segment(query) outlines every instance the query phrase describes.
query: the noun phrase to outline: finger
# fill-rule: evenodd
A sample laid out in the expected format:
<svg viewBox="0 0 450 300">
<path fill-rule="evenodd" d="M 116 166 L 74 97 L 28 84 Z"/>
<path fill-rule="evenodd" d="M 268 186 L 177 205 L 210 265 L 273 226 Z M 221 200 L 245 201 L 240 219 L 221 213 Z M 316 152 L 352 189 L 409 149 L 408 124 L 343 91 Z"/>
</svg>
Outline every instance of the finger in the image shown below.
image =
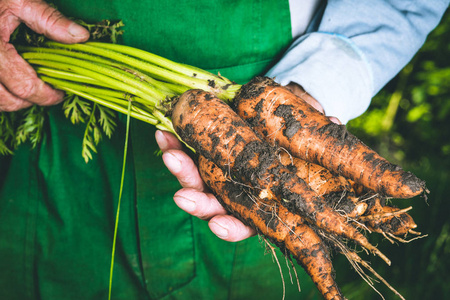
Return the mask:
<svg viewBox="0 0 450 300">
<path fill-rule="evenodd" d="M 220 238 L 226 241 L 235 242 L 243 240 L 252 236 L 256 234 L 255 230 L 245 225 L 240 221 L 232 216 L 228 215 L 218 215 L 209 220 L 209 226 L 212 232 Z"/>
<path fill-rule="evenodd" d="M 317 110 L 322 113 L 324 113 L 324 111 L 320 103 L 314 98 L 310 95 L 299 85 L 293 82 L 291 82 L 285 87 L 287 88 L 294 94 L 309 104 Z"/>
<path fill-rule="evenodd" d="M 177 192 L 174 196 L 174 200 L 177 205 L 186 212 L 203 220 L 208 220 L 217 215 L 223 215 L 227 213 L 226 211 L 218 201 L 213 194 L 201 192 L 195 189 L 189 188 L 183 188 Z"/>
<path fill-rule="evenodd" d="M 55 90 L 38 78 L 36 73 L 32 67 L 22 59 L 11 44 L 0 41 L 0 81 L 9 92 L 17 98 L 41 105 L 50 105 L 55 104 L 63 100 L 64 93 L 61 91 Z"/>
<path fill-rule="evenodd" d="M 9 93 L 1 83 L 0 86 L 0 111 L 4 111 L 8 112 L 17 111 L 31 106 L 32 104 L 31 102 L 25 101 Z"/>
<path fill-rule="evenodd" d="M 207 190 L 206 186 L 201 178 L 197 167 L 194 162 L 187 154 L 180 150 L 169 150 L 163 153 L 162 158 L 166 166 L 173 175 L 176 176 L 182 187 L 187 188 L 191 188 L 203 191 Z"/>
<path fill-rule="evenodd" d="M 46 3 L 42 1 L 35 1 L 29 0 L 24 2 L 21 8 L 17 8 L 14 12 L 18 18 L 35 32 L 42 34 L 53 40 L 65 43 L 77 43 L 86 41 L 89 37 L 89 33 L 86 29 L 65 17 L 56 9 L 50 6 Z"/>
<path fill-rule="evenodd" d="M 314 108 L 318 111 L 324 114 L 324 110 L 319 102 L 310 96 L 305 92 L 305 94 L 299 97 L 303 99 Z"/>
<path fill-rule="evenodd" d="M 338 118 L 331 116 L 327 117 L 334 123 L 341 125 L 342 124 L 340 120 Z"/>
<path fill-rule="evenodd" d="M 182 146 L 181 142 L 177 139 L 175 135 L 166 131 L 157 130 L 155 134 L 155 138 L 158 145 L 162 152 L 166 152 L 167 150 L 174 149 L 181 150 Z"/>
</svg>

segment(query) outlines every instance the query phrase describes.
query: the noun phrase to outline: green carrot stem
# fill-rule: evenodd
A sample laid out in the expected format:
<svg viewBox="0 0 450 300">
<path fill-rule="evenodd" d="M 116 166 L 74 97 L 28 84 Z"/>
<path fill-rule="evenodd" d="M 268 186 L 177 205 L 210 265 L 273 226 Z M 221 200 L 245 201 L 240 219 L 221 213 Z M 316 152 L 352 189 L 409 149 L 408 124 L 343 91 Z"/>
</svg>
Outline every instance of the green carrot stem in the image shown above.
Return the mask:
<svg viewBox="0 0 450 300">
<path fill-rule="evenodd" d="M 90 77 L 61 70 L 51 68 L 43 67 L 38 67 L 34 69 L 39 75 L 44 76 L 46 75 L 55 78 L 63 79 L 69 81 L 75 82 L 92 85 L 98 86 L 106 88 L 113 89 L 113 87 L 101 81 L 99 81 Z"/>
<path fill-rule="evenodd" d="M 74 89 L 67 87 L 65 83 L 61 85 L 54 83 L 55 87 L 70 93 L 75 94 L 79 96 L 89 100 L 95 103 L 97 103 L 111 109 L 124 114 L 127 114 L 127 108 L 121 105 L 115 103 L 110 99 L 106 100 L 96 96 Z M 137 112 L 131 111 L 131 116 L 136 119 L 143 121 L 152 125 L 158 125 L 159 121 L 155 118 L 151 116 L 142 114 Z"/>
<path fill-rule="evenodd" d="M 89 94 L 93 94 L 109 96 L 117 98 L 121 98 L 125 99 L 127 95 L 126 93 L 108 88 L 103 88 L 84 84 L 80 84 L 72 81 L 63 80 L 59 80 L 51 76 L 41 75 L 40 78 L 48 83 L 53 84 L 64 85 L 70 88 L 76 89 Z"/>
<path fill-rule="evenodd" d="M 100 98 L 107 102 L 109 101 L 124 107 L 127 101 L 131 100 L 136 101 L 139 103 L 146 103 L 138 97 L 131 97 L 130 95 L 120 91 L 82 84 L 77 83 L 59 79 L 43 75 L 41 75 L 41 79 L 48 83 L 58 87 L 64 86 L 64 87 L 84 93 L 99 97 Z M 169 131 L 174 132 L 171 121 L 166 118 L 162 112 L 160 112 L 154 108 L 149 107 L 139 108 L 137 106 L 133 106 L 133 110 L 137 111 L 141 115 L 139 119 L 154 118 L 160 120 L 164 127 L 169 129 Z"/>
<path fill-rule="evenodd" d="M 99 43 L 94 44 L 97 46 L 92 46 L 92 44 L 62 44 L 55 42 L 48 42 L 44 45 L 51 47 L 56 47 L 71 50 L 82 51 L 98 55 L 112 59 L 140 70 L 148 73 L 154 77 L 154 78 L 186 86 L 193 89 L 200 89 L 212 92 L 221 98 L 230 99 L 234 97 L 235 90 L 231 88 L 233 85 L 230 81 L 222 87 L 216 84 L 216 76 L 209 79 L 201 79 L 185 75 L 177 72 L 171 69 L 167 69 L 154 64 L 107 49 L 98 47 Z M 113 45 L 111 44 L 99 44 L 105 47 L 110 47 L 104 45 Z"/>
<path fill-rule="evenodd" d="M 60 55 L 67 56 L 80 59 L 86 61 L 97 63 L 106 67 L 111 67 L 119 69 L 131 74 L 137 77 L 142 81 L 146 82 L 156 87 L 160 90 L 168 92 L 172 92 L 167 86 L 147 75 L 137 70 L 129 68 L 123 62 L 119 62 L 108 59 L 98 56 L 82 52 L 72 51 L 65 49 L 38 47 L 22 46 L 18 46 L 17 49 L 21 52 L 33 52 L 55 54 Z"/>
<path fill-rule="evenodd" d="M 165 86 L 177 95 L 181 95 L 182 94 L 191 88 L 189 88 L 189 87 L 177 84 L 171 83 L 165 82 L 167 83 L 164 83 Z"/>
<path fill-rule="evenodd" d="M 108 65 L 116 67 L 120 67 L 123 65 L 115 61 L 98 56 L 83 52 L 69 51 L 67 49 L 63 49 L 42 47 L 37 47 L 25 46 L 17 45 L 16 49 L 19 53 L 30 52 L 36 52 L 41 53 L 54 54 L 76 58 L 86 61 L 93 62 L 105 65 Z"/>
<path fill-rule="evenodd" d="M 126 134 L 124 148 L 122 168 L 121 178 L 119 192 L 119 196 L 114 227 L 113 241 L 111 257 L 110 273 L 108 295 L 108 299 L 110 300 L 112 295 L 112 287 L 114 266 L 116 246 L 118 231 L 119 220 L 120 214 L 121 201 L 123 192 L 125 173 L 128 145 L 131 120 L 131 101 L 128 105 L 127 115 L 126 130 Z"/>
<path fill-rule="evenodd" d="M 91 95 L 97 97 L 98 97 L 105 101 L 113 103 L 123 107 L 127 106 L 128 102 L 133 102 L 132 111 L 137 116 L 139 116 L 139 119 L 146 120 L 144 119 L 154 120 L 157 124 L 157 119 L 154 114 L 155 110 L 154 108 L 143 105 L 135 101 L 138 98 L 134 97 L 129 96 L 131 95 L 126 95 L 122 98 L 100 94 L 96 94 L 96 92 L 92 90 Z"/>
<path fill-rule="evenodd" d="M 127 75 L 121 74 L 112 70 L 92 64 L 88 65 L 88 68 L 84 68 L 77 65 L 68 64 L 64 60 L 58 61 L 52 61 L 46 57 L 40 57 L 46 54 L 40 53 L 22 53 L 23 56 L 29 63 L 67 71 L 72 71 L 78 74 L 87 76 L 110 85 L 116 89 L 138 96 L 145 100 L 150 105 L 157 106 L 162 99 L 165 99 L 166 95 L 156 90 L 159 97 L 157 97 L 147 93 L 147 87 L 143 90 L 135 87 L 140 83 L 136 80 L 134 80 Z M 84 61 L 83 65 L 88 64 Z M 53 59 L 55 55 L 51 55 Z M 117 77 L 113 76 L 117 74 Z M 106 76 L 103 72 L 107 74 Z"/>
<path fill-rule="evenodd" d="M 113 50 L 118 52 L 136 57 L 140 59 L 156 65 L 160 66 L 166 69 L 183 74 L 187 76 L 196 78 L 204 80 L 214 80 L 223 85 L 233 84 L 230 80 L 201 69 L 172 61 L 163 57 L 157 55 L 143 50 L 123 45 L 106 43 L 96 42 L 88 42 L 85 44 L 101 48 Z"/>
<path fill-rule="evenodd" d="M 137 80 L 133 80 L 133 76 L 126 72 L 102 65 L 62 55 L 46 53 L 25 52 L 21 54 L 26 60 L 35 59 L 58 62 L 70 65 L 72 70 L 80 74 L 77 70 L 89 70 L 91 75 L 85 74 L 86 75 L 108 83 L 112 78 L 123 82 L 140 90 L 155 99 L 164 99 L 166 95 L 149 84 Z M 92 76 L 93 72 L 97 73 L 97 76 Z M 156 100 L 155 105 L 158 104 Z"/>
</svg>

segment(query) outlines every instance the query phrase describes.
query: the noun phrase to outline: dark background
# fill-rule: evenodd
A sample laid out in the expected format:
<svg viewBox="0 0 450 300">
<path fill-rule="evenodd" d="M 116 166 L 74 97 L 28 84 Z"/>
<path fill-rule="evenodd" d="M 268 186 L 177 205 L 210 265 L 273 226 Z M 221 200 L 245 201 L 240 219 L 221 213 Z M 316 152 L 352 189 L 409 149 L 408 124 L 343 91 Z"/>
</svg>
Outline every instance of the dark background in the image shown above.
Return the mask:
<svg viewBox="0 0 450 300">
<path fill-rule="evenodd" d="M 348 123 L 348 127 L 350 131 L 391 161 L 414 173 L 420 178 L 424 179 L 430 192 L 426 201 L 422 196 L 404 200 L 392 200 L 393 204 L 400 207 L 414 206 L 410 213 L 418 225 L 417 230 L 429 236 L 406 244 L 400 243 L 393 245 L 381 236 L 371 235 L 370 240 L 379 246 L 380 250 L 392 260 L 392 266 L 388 266 L 379 259 L 370 256 L 371 264 L 383 277 L 407 299 L 446 299 L 450 293 L 450 125 L 450 13 L 446 13 L 441 23 L 429 36 L 425 45 L 409 64 L 374 98 L 369 110 L 362 116 Z M 354 271 L 343 257 L 335 256 L 335 263 L 338 282 L 341 286 L 345 296 L 351 299 L 382 299 Z M 399 299 L 381 283 L 374 286 L 388 299 Z"/>
</svg>

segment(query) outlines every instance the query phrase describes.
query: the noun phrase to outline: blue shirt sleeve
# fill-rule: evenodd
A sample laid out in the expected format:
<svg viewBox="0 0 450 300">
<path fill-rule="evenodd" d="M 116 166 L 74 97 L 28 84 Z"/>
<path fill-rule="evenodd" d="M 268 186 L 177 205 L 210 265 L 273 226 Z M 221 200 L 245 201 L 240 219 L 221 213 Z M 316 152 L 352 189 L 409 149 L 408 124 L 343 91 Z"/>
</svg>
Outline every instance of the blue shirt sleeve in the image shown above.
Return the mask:
<svg viewBox="0 0 450 300">
<path fill-rule="evenodd" d="M 424 43 L 427 36 L 438 24 L 449 4 L 449 0 L 392 0 L 388 1 L 374 0 L 369 1 L 353 0 L 329 0 L 322 11 L 320 20 L 312 23 L 309 31 L 294 42 L 279 62 L 266 74 L 284 85 L 295 81 L 322 104 L 326 115 L 338 117 L 344 124 L 363 113 L 368 107 L 373 96 L 407 64 Z"/>
</svg>

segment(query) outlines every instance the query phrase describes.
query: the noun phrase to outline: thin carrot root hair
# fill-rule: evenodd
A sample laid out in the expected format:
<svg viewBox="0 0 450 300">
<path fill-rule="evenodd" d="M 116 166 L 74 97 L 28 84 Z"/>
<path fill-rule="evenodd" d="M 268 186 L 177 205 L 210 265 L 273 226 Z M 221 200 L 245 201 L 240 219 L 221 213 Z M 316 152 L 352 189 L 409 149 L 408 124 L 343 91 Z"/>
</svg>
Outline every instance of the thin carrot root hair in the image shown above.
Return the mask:
<svg viewBox="0 0 450 300">
<path fill-rule="evenodd" d="M 224 207 L 246 224 L 254 228 L 269 241 L 277 246 L 284 253 L 289 253 L 304 267 L 305 271 L 309 274 L 319 290 L 326 299 L 344 299 L 332 275 L 334 271 L 329 254 L 328 249 L 320 238 L 309 226 L 301 216 L 293 213 L 279 203 L 272 204 L 265 199 L 258 199 L 251 190 L 242 193 L 242 186 L 236 184 L 226 176 L 224 172 L 212 162 L 200 155 L 199 160 L 199 169 L 203 179 L 215 194 Z"/>
<path fill-rule="evenodd" d="M 366 269 L 387 287 L 397 295 L 400 299 L 405 300 L 405 298 L 394 288 L 379 274 L 371 267 L 369 263 L 361 259 L 355 252 L 351 250 L 344 244 L 335 237 L 325 233 L 321 232 L 321 235 L 331 243 L 340 253 L 344 255 L 355 270 L 361 277 L 374 291 L 380 295 L 382 299 L 385 299 L 383 295 L 375 288 L 374 281 L 369 275 L 365 273 L 361 266 L 362 266 Z"/>
</svg>

